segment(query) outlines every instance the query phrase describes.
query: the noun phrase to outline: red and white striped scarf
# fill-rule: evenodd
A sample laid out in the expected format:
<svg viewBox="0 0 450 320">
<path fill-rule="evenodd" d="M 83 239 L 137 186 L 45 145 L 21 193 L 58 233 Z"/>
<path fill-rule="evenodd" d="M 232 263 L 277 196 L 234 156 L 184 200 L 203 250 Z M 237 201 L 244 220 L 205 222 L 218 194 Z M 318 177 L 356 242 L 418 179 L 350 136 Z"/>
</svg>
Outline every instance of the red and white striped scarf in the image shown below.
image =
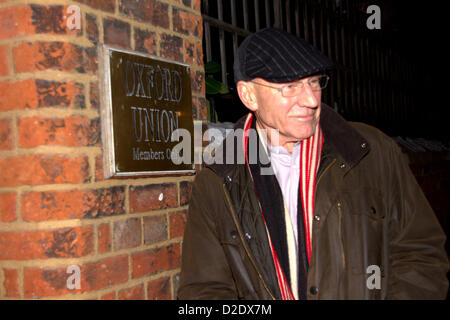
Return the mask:
<svg viewBox="0 0 450 320">
<path fill-rule="evenodd" d="M 312 247 L 312 224 L 314 212 L 314 198 L 315 192 L 317 171 L 319 167 L 322 149 L 324 140 L 321 128 L 318 123 L 314 135 L 309 138 L 302 141 L 300 149 L 300 181 L 301 203 L 304 215 L 305 227 L 306 246 L 308 261 L 310 263 Z M 268 231 L 266 221 L 263 214 L 263 219 L 265 224 L 276 270 L 278 282 L 283 300 L 294 300 L 295 296 L 292 292 L 291 287 L 283 271 L 276 253 L 274 249 L 270 235 Z M 253 114 L 249 113 L 244 126 L 244 149 L 247 166 L 249 166 L 247 154 L 249 130 L 253 119 Z"/>
</svg>

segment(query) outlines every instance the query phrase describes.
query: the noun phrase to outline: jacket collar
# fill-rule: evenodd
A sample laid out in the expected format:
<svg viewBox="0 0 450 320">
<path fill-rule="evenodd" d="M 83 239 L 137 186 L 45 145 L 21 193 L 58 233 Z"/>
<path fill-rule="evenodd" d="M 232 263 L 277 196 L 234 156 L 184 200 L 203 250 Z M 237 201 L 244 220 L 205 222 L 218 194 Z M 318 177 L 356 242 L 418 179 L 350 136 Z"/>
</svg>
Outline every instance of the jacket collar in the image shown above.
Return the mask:
<svg viewBox="0 0 450 320">
<path fill-rule="evenodd" d="M 325 144 L 333 151 L 341 156 L 350 169 L 354 166 L 369 152 L 370 148 L 369 144 L 364 137 L 343 118 L 336 112 L 326 104 L 322 103 L 321 107 L 320 124 L 323 132 Z M 234 149 L 234 161 L 231 163 L 226 163 L 225 156 L 227 153 L 225 140 L 216 152 L 222 152 L 224 161 L 224 164 L 217 164 L 205 165 L 224 178 L 234 168 L 236 163 L 242 163 L 237 161 L 237 155 L 242 153 L 237 152 L 238 148 L 243 148 L 243 129 L 247 116 L 244 116 L 235 123 L 234 129 L 241 129 L 237 135 L 230 135 L 225 139 L 235 139 L 234 143 L 230 144 Z"/>
<path fill-rule="evenodd" d="M 331 108 L 325 104 L 322 104 L 320 119 L 320 123 L 323 133 L 325 143 L 329 145 L 330 149 L 339 154 L 350 168 L 354 166 L 369 152 L 370 148 L 369 144 L 363 136 L 341 116 Z"/>
</svg>

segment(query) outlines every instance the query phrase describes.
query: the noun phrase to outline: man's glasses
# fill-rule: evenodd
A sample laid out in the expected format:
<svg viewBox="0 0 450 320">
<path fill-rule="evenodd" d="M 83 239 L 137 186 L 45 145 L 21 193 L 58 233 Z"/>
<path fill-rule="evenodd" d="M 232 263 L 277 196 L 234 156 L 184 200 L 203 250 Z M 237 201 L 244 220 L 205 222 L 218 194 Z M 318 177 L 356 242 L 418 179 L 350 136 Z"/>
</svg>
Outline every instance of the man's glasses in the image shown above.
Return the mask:
<svg viewBox="0 0 450 320">
<path fill-rule="evenodd" d="M 286 85 L 280 87 L 276 87 L 260 83 L 254 81 L 250 81 L 253 83 L 278 90 L 282 95 L 284 97 L 291 97 L 297 95 L 303 88 L 305 84 L 304 82 L 299 82 Z M 307 82 L 310 87 L 312 91 L 318 91 L 323 89 L 328 85 L 329 76 L 325 75 L 321 75 L 319 76 L 315 76 L 309 79 Z"/>
</svg>

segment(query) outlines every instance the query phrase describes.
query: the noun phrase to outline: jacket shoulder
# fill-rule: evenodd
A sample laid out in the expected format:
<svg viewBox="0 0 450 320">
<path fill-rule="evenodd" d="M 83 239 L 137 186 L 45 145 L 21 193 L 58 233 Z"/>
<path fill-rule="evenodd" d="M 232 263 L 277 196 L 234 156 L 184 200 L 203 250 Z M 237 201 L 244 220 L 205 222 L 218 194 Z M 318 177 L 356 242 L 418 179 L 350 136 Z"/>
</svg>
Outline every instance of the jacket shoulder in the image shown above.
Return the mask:
<svg viewBox="0 0 450 320">
<path fill-rule="evenodd" d="M 197 172 L 194 180 L 194 184 L 212 184 L 216 183 L 220 184 L 223 182 L 223 178 L 218 175 L 215 171 L 208 167 L 204 167 L 198 172 Z"/>
<path fill-rule="evenodd" d="M 379 129 L 373 126 L 360 122 L 348 122 L 354 128 L 366 139 L 370 146 L 372 150 L 377 150 L 386 152 L 388 148 L 397 152 L 401 152 L 400 148 L 394 140 Z"/>
</svg>

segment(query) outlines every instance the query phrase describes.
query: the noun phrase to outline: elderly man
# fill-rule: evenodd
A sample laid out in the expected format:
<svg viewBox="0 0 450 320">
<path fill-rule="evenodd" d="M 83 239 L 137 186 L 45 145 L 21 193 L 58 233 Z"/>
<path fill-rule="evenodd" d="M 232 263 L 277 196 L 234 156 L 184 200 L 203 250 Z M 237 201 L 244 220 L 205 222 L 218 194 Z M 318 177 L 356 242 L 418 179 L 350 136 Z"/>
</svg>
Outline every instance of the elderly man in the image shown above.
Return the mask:
<svg viewBox="0 0 450 320">
<path fill-rule="evenodd" d="M 178 295 L 179 299 L 441 299 L 446 298 L 448 261 L 444 248 L 445 236 L 432 210 L 410 171 L 406 160 L 394 142 L 377 129 L 364 124 L 347 122 L 330 108 L 321 102 L 321 95 L 329 80 L 326 73 L 333 66 L 329 59 L 305 41 L 278 29 L 267 28 L 248 36 L 238 49 L 234 69 L 239 97 L 251 113 L 236 123 L 238 143 L 224 143 L 216 152 L 223 153 L 224 159 L 233 154 L 233 161 L 209 165 L 198 173 L 194 181 L 183 245 L 181 275 Z M 237 158 L 244 153 L 245 161 Z M 235 133 L 225 139 L 235 139 Z M 264 156 L 252 157 L 255 152 Z M 227 149 L 232 144 L 236 150 Z"/>
</svg>

